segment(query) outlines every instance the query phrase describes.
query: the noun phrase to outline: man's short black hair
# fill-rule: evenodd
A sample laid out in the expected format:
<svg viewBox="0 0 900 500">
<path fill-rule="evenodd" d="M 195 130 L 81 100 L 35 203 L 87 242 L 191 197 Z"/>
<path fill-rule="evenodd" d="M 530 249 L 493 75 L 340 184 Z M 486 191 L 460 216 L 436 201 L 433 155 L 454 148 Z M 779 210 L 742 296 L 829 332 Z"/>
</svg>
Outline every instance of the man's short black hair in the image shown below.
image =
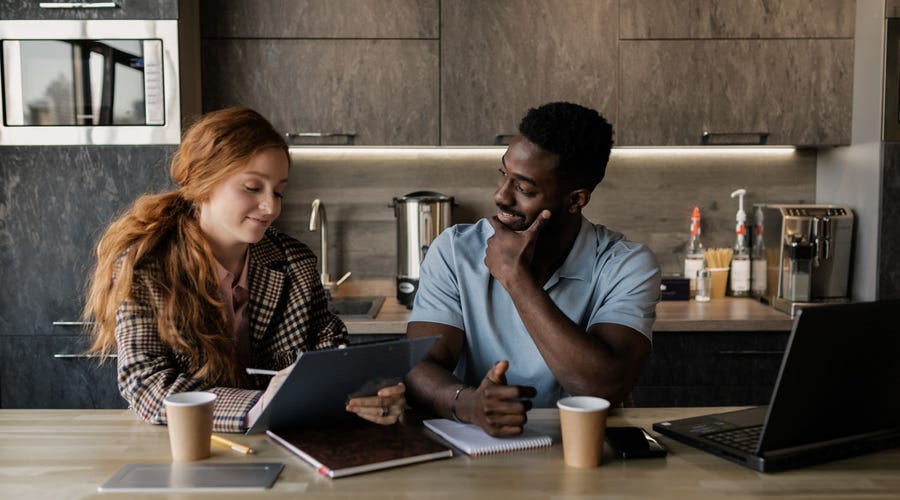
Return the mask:
<svg viewBox="0 0 900 500">
<path fill-rule="evenodd" d="M 613 130 L 611 124 L 595 110 L 580 105 L 567 102 L 552 102 L 530 110 L 519 124 L 519 132 L 530 141 L 545 150 L 560 156 L 557 168 L 560 178 L 573 183 L 575 188 L 585 188 L 591 190 L 603 179 L 613 143 Z"/>
</svg>

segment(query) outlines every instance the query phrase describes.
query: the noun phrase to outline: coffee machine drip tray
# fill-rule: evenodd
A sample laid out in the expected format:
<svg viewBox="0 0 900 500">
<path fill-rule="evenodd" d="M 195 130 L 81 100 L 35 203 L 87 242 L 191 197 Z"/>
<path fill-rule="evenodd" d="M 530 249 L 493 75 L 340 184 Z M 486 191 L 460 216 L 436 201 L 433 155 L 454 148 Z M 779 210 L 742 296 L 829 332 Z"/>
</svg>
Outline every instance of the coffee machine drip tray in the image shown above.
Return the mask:
<svg viewBox="0 0 900 500">
<path fill-rule="evenodd" d="M 840 298 L 818 299 L 814 301 L 806 302 L 794 302 L 778 297 L 774 299 L 773 306 L 776 310 L 789 314 L 791 318 L 794 318 L 799 310 L 806 307 L 811 307 L 839 303 L 850 303 L 850 298 Z"/>
</svg>

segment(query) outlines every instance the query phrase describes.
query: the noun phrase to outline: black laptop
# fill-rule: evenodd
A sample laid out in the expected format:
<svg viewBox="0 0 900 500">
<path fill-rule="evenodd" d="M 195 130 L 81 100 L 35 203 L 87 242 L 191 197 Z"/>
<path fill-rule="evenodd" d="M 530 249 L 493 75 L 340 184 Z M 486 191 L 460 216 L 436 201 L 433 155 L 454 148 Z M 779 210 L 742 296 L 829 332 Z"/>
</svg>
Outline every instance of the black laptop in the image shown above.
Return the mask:
<svg viewBox="0 0 900 500">
<path fill-rule="evenodd" d="M 821 305 L 803 308 L 796 317 L 769 405 L 743 410 L 655 423 L 652 428 L 661 434 L 762 472 L 790 469 L 899 446 L 900 438 L 900 300 Z"/>
</svg>

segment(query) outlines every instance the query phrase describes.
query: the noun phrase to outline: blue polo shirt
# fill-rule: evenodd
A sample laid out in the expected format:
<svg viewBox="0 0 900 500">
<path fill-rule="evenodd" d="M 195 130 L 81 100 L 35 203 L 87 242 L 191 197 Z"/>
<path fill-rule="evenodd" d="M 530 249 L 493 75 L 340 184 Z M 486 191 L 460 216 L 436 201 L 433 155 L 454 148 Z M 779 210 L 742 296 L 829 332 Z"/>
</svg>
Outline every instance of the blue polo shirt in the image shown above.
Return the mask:
<svg viewBox="0 0 900 500">
<path fill-rule="evenodd" d="M 446 324 L 464 330 L 466 337 L 466 347 L 454 374 L 466 383 L 476 387 L 496 361 L 506 359 L 510 361 L 507 379 L 508 384 L 533 386 L 539 391 L 533 402 L 535 407 L 552 407 L 565 393 L 547 366 L 519 317 L 512 299 L 500 283 L 491 276 L 484 262 L 487 240 L 494 232 L 488 220 L 483 218 L 474 224 L 461 224 L 448 228 L 433 241 L 421 265 L 419 286 L 409 320 Z M 591 222 L 583 217 L 580 231 L 566 260 L 543 286 L 559 309 L 586 332 L 589 326 L 596 323 L 616 323 L 632 328 L 652 340 L 652 327 L 656 317 L 655 308 L 660 296 L 660 272 L 656 257 L 647 246 L 625 240 L 623 235 Z"/>
</svg>

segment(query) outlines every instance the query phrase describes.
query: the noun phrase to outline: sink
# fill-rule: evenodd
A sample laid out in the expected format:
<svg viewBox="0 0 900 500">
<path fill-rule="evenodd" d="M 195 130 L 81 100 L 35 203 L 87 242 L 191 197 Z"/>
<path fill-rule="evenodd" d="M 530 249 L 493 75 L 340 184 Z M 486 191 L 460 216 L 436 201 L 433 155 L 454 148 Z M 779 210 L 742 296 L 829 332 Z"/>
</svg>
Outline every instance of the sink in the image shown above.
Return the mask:
<svg viewBox="0 0 900 500">
<path fill-rule="evenodd" d="M 355 318 L 360 319 L 365 318 L 372 319 L 376 317 L 382 306 L 385 298 L 383 297 L 345 297 L 331 299 L 328 304 L 329 310 L 335 314 L 343 318 L 351 319 Z"/>
</svg>

